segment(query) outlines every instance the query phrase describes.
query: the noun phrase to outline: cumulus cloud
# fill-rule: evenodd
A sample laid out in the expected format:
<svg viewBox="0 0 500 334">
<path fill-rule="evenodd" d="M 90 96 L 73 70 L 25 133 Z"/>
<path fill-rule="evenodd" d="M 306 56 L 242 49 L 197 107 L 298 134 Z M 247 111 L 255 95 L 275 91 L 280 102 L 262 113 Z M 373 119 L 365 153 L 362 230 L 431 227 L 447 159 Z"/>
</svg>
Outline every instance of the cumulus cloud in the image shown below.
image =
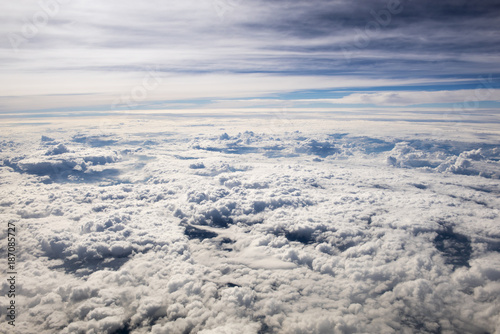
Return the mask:
<svg viewBox="0 0 500 334">
<path fill-rule="evenodd" d="M 22 333 L 237 333 L 426 332 L 498 332 L 498 294 L 500 277 L 498 219 L 498 150 L 496 144 L 447 140 L 437 137 L 362 136 L 358 134 L 325 130 L 266 134 L 257 127 L 231 125 L 219 130 L 211 126 L 178 128 L 165 134 L 166 123 L 154 121 L 123 123 L 120 133 L 66 127 L 53 134 L 40 125 L 36 139 L 21 133 L 1 142 L 1 182 L 7 196 L 0 203 L 1 214 L 22 230 L 22 249 L 18 258 L 19 294 L 15 299 L 20 313 L 30 315 L 16 319 L 16 328 Z M 0 298 L 2 310 L 9 301 L 5 295 Z M 6 321 L 1 321 L 0 330 L 10 331 Z M 0 283 L 3 291 L 8 287 L 6 281 Z"/>
</svg>

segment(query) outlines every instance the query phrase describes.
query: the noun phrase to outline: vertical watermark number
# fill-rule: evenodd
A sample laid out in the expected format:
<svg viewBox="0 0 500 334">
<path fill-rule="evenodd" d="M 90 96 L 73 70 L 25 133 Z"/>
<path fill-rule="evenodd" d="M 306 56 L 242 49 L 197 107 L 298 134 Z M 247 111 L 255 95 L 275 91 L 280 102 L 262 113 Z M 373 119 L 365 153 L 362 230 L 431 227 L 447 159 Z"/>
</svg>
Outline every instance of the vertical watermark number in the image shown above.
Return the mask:
<svg viewBox="0 0 500 334">
<path fill-rule="evenodd" d="M 7 295 L 9 302 L 7 308 L 7 318 L 8 324 L 14 327 L 16 319 L 16 284 L 17 274 L 16 249 L 17 245 L 16 234 L 16 226 L 14 222 L 8 222 L 7 231 L 7 263 L 8 267 L 7 273 L 8 291 Z"/>
</svg>

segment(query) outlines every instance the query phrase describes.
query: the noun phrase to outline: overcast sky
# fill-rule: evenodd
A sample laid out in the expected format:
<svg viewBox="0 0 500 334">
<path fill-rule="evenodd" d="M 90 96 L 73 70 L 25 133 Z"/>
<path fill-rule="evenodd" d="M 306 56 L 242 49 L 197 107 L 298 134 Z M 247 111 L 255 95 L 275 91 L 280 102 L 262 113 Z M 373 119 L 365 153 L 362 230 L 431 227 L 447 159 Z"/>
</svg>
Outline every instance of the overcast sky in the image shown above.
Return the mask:
<svg viewBox="0 0 500 334">
<path fill-rule="evenodd" d="M 0 14 L 0 111 L 5 114 L 32 111 L 109 111 L 139 109 L 198 109 L 286 107 L 291 108 L 409 108 L 452 109 L 460 112 L 491 111 L 500 106 L 499 73 L 500 30 L 500 2 L 492 0 L 475 2 L 462 0 L 446 1 L 385 0 L 381 1 L 296 1 L 286 0 L 264 1 L 219 0 L 149 1 L 118 1 L 44 0 L 38 1 L 3 2 Z"/>
</svg>

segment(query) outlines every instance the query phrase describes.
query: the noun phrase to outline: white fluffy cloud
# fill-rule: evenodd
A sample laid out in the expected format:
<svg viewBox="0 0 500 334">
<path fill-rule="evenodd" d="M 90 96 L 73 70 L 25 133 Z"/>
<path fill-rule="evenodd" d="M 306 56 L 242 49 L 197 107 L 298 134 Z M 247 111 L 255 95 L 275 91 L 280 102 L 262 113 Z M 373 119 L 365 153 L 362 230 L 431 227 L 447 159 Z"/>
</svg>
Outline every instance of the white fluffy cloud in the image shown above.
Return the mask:
<svg viewBox="0 0 500 334">
<path fill-rule="evenodd" d="M 1 216 L 17 225 L 20 237 L 17 332 L 22 333 L 253 333 L 456 332 L 499 332 L 500 236 L 497 230 L 499 209 L 499 152 L 497 144 L 443 140 L 437 137 L 366 137 L 334 130 L 277 132 L 269 135 L 257 128 L 234 122 L 208 124 L 202 127 L 166 127 L 172 123 L 152 121 L 129 122 L 116 129 L 89 128 L 32 126 L 37 136 L 11 132 L 11 138 L 2 141 L 0 180 L 4 196 L 0 203 Z M 0 298 L 2 313 L 1 331 L 12 331 L 5 321 L 6 295 Z M 7 288 L 7 281 L 2 281 L 2 292 Z"/>
<path fill-rule="evenodd" d="M 455 104 L 465 103 L 465 106 L 472 106 L 479 101 L 500 101 L 500 90 L 491 87 L 479 86 L 475 91 L 471 89 L 467 90 L 443 91 L 422 91 L 418 92 L 402 91 L 391 91 L 368 93 L 355 93 L 338 99 L 324 100 L 323 101 L 332 103 L 373 104 L 381 106 L 403 106 L 423 104 L 442 103 L 457 103 Z"/>
</svg>

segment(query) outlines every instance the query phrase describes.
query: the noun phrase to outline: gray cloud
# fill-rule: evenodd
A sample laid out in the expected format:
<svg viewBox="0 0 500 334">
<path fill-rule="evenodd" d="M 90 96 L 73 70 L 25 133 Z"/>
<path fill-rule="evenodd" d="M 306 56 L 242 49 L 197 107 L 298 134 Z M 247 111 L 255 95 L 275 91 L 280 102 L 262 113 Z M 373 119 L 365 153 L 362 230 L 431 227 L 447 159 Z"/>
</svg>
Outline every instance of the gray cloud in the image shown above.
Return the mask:
<svg viewBox="0 0 500 334">
<path fill-rule="evenodd" d="M 174 73 L 182 76 L 221 73 L 227 74 L 270 73 L 284 77 L 291 75 L 326 76 L 343 80 L 338 76 L 352 75 L 381 79 L 403 78 L 424 79 L 431 85 L 439 77 L 476 79 L 483 74 L 496 74 L 499 41 L 495 31 L 499 9 L 495 1 L 486 1 L 479 3 L 448 1 L 438 3 L 423 1 L 415 2 L 403 1 L 390 12 L 388 6 L 395 1 L 313 1 L 298 3 L 290 1 L 261 2 L 223 1 L 224 15 L 220 15 L 216 1 L 193 2 L 156 1 L 143 6 L 130 2 L 107 2 L 103 4 L 92 4 L 75 1 L 58 5 L 58 9 L 47 13 L 39 5 L 22 2 L 8 5 L 4 12 L 0 32 L 4 37 L 2 44 L 5 85 L 11 87 L 3 96 L 5 110 L 17 110 L 16 104 L 27 104 L 18 99 L 36 94 L 30 87 L 40 80 L 35 73 L 52 76 L 56 79 L 46 94 L 61 94 L 61 89 L 71 87 L 73 94 L 89 93 L 94 107 L 110 104 L 105 98 L 111 87 L 124 84 L 124 77 L 131 83 L 123 89 L 130 89 L 147 64 L 155 65 L 167 78 Z M 95 82 L 99 76 L 111 81 L 106 87 L 86 87 L 90 77 Z M 166 98 L 180 100 L 184 97 L 174 92 Z M 263 94 L 252 87 L 247 90 L 255 96 Z M 227 86 L 223 81 L 213 81 L 220 86 Z M 19 51 L 13 52 L 12 42 Z M 47 105 L 57 107 L 57 101 Z M 312 85 L 302 89 L 316 89 Z M 283 91 L 294 90 L 283 86 Z M 214 94 L 209 97 L 224 97 Z M 321 88 L 332 88 L 325 84 Z M 10 100 L 19 97 L 16 102 Z"/>
</svg>

